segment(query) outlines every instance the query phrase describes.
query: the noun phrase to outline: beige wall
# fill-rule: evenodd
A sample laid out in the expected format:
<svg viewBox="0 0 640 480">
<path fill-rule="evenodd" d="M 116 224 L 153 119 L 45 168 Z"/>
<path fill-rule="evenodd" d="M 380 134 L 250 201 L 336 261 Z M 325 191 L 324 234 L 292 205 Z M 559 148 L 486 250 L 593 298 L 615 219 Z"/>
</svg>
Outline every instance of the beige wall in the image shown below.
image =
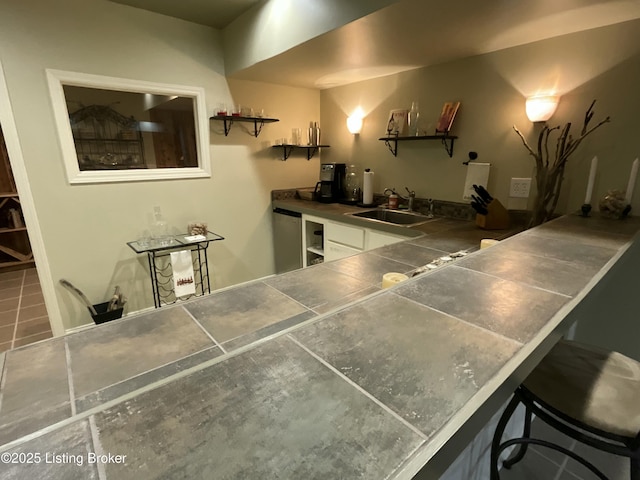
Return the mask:
<svg viewBox="0 0 640 480">
<path fill-rule="evenodd" d="M 228 239 L 209 247 L 213 286 L 217 288 L 273 273 L 270 213 L 270 190 L 312 184 L 317 180 L 318 158 L 309 162 L 296 156 L 283 163 L 267 144 L 269 140 L 290 135 L 291 127 L 319 118 L 319 95 L 317 91 L 246 82 L 227 83 L 224 75 L 220 33 L 213 29 L 108 2 L 76 0 L 0 2 L 0 54 L 26 168 L 55 294 L 46 300 L 51 318 L 67 329 L 92 321 L 87 312 L 68 292 L 57 285 L 59 278 L 67 278 L 81 288 L 94 303 L 106 300 L 117 283 L 129 297 L 128 312 L 152 306 L 146 259 L 133 253 L 125 243 L 137 237 L 148 224 L 154 205 L 160 206 L 168 222 L 176 231 L 184 230 L 188 221 L 201 220 Z M 226 138 L 217 122 L 210 121 L 212 178 L 94 185 L 69 185 L 66 178 L 45 77 L 46 68 L 203 87 L 210 114 L 219 101 L 238 102 L 261 108 L 282 121 L 266 126 L 257 140 L 237 125 Z"/>
<path fill-rule="evenodd" d="M 524 110 L 525 96 L 555 85 L 563 97 L 550 125 L 573 121 L 575 133 L 579 132 L 585 112 L 593 99 L 597 99 L 594 122 L 610 114 L 612 121 L 584 142 L 570 159 L 559 207 L 561 211 L 574 211 L 583 203 L 591 157 L 598 155 L 600 163 L 593 199 L 599 198 L 610 188 L 625 189 L 633 160 L 640 155 L 640 143 L 638 139 L 640 96 L 636 91 L 640 80 L 640 21 L 632 22 L 570 35 L 450 63 L 321 91 L 321 113 L 323 129 L 332 146 L 323 160 L 350 163 L 375 170 L 377 192 L 389 186 L 404 190 L 405 185 L 415 190 L 418 196 L 461 202 L 466 169 L 461 163 L 468 159 L 468 151 L 478 151 L 480 161 L 492 163 L 489 188 L 502 202 L 514 208 L 523 206 L 508 199 L 510 177 L 532 177 L 535 165 L 511 127 L 516 124 L 532 143 L 536 141 L 535 128 L 526 118 Z M 453 158 L 449 158 L 438 141 L 400 143 L 398 157 L 394 158 L 379 138 L 385 134 L 389 110 L 397 108 L 409 108 L 413 100 L 419 102 L 422 120 L 434 126 L 444 101 L 460 100 L 461 105 L 452 133 L 458 135 Z M 345 118 L 359 104 L 367 113 L 362 133 L 356 137 L 347 133 Z M 640 189 L 632 201 L 634 212 L 640 212 Z"/>
</svg>

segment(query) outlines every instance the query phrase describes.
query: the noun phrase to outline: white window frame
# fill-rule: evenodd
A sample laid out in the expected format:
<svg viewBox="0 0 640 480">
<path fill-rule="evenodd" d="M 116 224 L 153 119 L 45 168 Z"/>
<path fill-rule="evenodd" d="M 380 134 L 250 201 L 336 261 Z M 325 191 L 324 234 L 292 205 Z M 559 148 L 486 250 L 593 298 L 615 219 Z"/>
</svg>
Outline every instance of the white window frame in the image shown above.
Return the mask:
<svg viewBox="0 0 640 480">
<path fill-rule="evenodd" d="M 211 177 L 209 145 L 209 127 L 205 99 L 204 89 L 199 87 L 176 85 L 57 70 L 47 68 L 46 73 L 61 149 L 69 183 L 78 184 L 179 179 Z M 161 95 L 189 97 L 194 98 L 196 141 L 199 167 L 158 168 L 119 170 L 80 171 L 69 118 L 69 114 L 63 88 L 64 85 L 139 93 L 147 93 Z"/>
</svg>

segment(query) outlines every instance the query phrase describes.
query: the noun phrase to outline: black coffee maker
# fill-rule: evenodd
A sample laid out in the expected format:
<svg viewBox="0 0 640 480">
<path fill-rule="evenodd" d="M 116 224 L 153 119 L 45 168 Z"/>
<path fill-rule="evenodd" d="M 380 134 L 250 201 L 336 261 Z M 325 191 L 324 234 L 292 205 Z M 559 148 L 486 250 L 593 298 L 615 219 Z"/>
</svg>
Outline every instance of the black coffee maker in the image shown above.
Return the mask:
<svg viewBox="0 0 640 480">
<path fill-rule="evenodd" d="M 338 202 L 343 195 L 343 191 L 346 171 L 346 164 L 342 163 L 324 163 L 326 164 L 321 164 L 320 179 L 316 186 L 316 198 L 319 202 L 326 203 L 333 203 Z"/>
</svg>

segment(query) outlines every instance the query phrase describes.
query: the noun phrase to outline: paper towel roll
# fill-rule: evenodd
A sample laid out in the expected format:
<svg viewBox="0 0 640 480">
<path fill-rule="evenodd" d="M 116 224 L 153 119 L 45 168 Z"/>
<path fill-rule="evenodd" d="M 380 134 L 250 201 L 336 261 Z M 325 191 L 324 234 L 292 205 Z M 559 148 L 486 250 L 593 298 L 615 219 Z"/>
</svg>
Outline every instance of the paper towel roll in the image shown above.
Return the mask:
<svg viewBox="0 0 640 480">
<path fill-rule="evenodd" d="M 471 200 L 471 195 L 476 194 L 473 185 L 480 185 L 487 188 L 491 164 L 487 163 L 472 162 L 468 164 L 463 196 L 463 200 Z"/>
<path fill-rule="evenodd" d="M 373 186 L 374 172 L 367 168 L 364 173 L 363 188 L 363 204 L 368 205 L 373 204 Z"/>
<path fill-rule="evenodd" d="M 396 284 L 408 279 L 408 276 L 404 274 L 395 272 L 390 272 L 383 275 L 382 288 L 388 288 Z"/>
</svg>

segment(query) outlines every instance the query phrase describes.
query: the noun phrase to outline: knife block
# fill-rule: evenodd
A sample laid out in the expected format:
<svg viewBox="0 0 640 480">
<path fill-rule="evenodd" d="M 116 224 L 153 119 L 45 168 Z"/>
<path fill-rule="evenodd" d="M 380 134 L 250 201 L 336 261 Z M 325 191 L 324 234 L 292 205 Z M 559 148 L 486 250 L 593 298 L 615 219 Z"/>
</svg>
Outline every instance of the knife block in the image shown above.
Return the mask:
<svg viewBox="0 0 640 480">
<path fill-rule="evenodd" d="M 476 218 L 476 225 L 482 229 L 493 230 L 506 229 L 509 225 L 509 216 L 508 212 L 502 204 L 497 199 L 493 199 L 487 206 L 488 213 L 485 215 L 477 213 Z"/>
</svg>

